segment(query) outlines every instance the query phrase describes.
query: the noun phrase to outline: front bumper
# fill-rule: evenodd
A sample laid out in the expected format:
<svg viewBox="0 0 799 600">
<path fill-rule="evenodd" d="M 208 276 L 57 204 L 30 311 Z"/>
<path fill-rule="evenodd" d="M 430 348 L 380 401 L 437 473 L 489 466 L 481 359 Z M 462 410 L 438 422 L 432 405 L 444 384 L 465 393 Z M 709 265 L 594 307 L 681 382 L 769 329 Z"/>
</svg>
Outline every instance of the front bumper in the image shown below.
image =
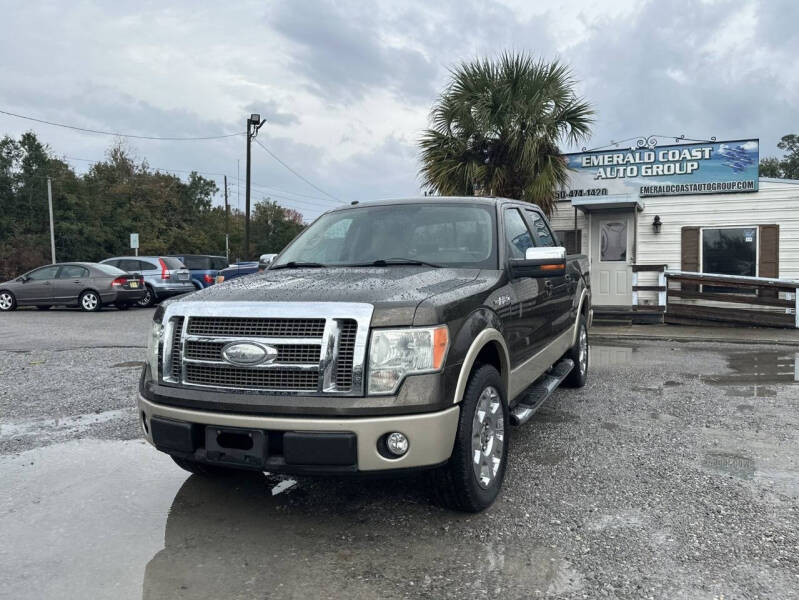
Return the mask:
<svg viewBox="0 0 799 600">
<path fill-rule="evenodd" d="M 329 418 L 278 417 L 211 412 L 166 406 L 149 401 L 139 394 L 138 403 L 146 439 L 157 447 L 149 424 L 154 417 L 191 425 L 193 433 L 191 447 L 176 451 L 161 447 L 162 451 L 203 462 L 208 461 L 203 434 L 206 426 L 225 427 L 264 431 L 267 437 L 281 438 L 286 432 L 323 433 L 352 433 L 355 437 L 355 464 L 328 468 L 323 456 L 316 461 L 311 457 L 306 464 L 287 464 L 279 454 L 272 454 L 274 448 L 280 448 L 280 444 L 269 446 L 269 457 L 262 470 L 291 473 L 322 472 L 371 472 L 429 467 L 445 463 L 451 454 L 458 425 L 460 406 L 455 406 L 439 412 L 381 417 Z M 396 431 L 406 434 L 410 442 L 408 453 L 399 458 L 387 458 L 378 451 L 378 444 L 383 435 Z"/>
</svg>

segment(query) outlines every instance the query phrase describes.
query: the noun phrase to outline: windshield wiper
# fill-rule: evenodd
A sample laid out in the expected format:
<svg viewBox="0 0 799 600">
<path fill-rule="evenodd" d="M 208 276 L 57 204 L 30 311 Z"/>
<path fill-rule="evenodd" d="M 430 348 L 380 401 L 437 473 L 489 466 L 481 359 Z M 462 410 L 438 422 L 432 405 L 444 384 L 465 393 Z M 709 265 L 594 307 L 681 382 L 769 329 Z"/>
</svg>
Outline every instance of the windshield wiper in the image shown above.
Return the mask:
<svg viewBox="0 0 799 600">
<path fill-rule="evenodd" d="M 386 259 L 379 259 L 368 263 L 364 263 L 348 265 L 346 266 L 373 266 L 382 267 L 398 265 L 426 266 L 434 268 L 441 268 L 441 265 L 436 264 L 420 260 L 407 258 L 390 258 Z"/>
<path fill-rule="evenodd" d="M 289 268 L 324 268 L 328 266 L 324 264 L 316 262 L 304 262 L 290 261 L 286 263 L 273 266 L 270 267 L 270 270 L 273 270 Z"/>
</svg>

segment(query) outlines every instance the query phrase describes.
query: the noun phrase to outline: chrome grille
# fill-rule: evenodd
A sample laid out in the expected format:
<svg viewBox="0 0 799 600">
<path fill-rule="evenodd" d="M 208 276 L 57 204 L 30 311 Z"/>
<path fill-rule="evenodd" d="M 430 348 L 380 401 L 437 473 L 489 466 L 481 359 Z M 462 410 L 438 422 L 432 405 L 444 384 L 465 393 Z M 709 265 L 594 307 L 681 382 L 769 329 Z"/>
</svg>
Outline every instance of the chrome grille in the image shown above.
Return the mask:
<svg viewBox="0 0 799 600">
<path fill-rule="evenodd" d="M 279 353 L 273 363 L 296 364 L 318 364 L 320 360 L 321 346 L 316 344 L 272 344 Z M 227 342 L 200 341 L 186 341 L 185 352 L 186 359 L 222 362 L 222 350 Z"/>
<path fill-rule="evenodd" d="M 215 336 L 268 337 L 298 337 L 321 338 L 324 331 L 325 319 L 236 318 L 230 317 L 192 317 L 189 322 L 188 335 Z"/>
<path fill-rule="evenodd" d="M 340 322 L 339 344 L 335 375 L 336 387 L 342 391 L 350 390 L 352 386 L 352 378 L 353 364 L 357 327 L 357 323 L 353 320 L 348 319 Z"/>
<path fill-rule="evenodd" d="M 181 360 L 180 343 L 183 329 L 184 317 L 176 317 L 173 321 L 172 350 L 170 362 L 170 375 L 173 380 L 179 381 L 181 374 Z"/>
<path fill-rule="evenodd" d="M 220 387 L 266 390 L 316 391 L 318 386 L 319 372 L 315 370 L 255 369 L 186 364 L 186 382 L 192 384 Z"/>
<path fill-rule="evenodd" d="M 233 390 L 312 395 L 361 395 L 364 391 L 364 364 L 373 306 L 362 303 L 316 302 L 214 302 L 185 300 L 168 305 L 162 318 L 168 333 L 165 340 L 162 363 L 163 381 L 172 385 Z M 248 366 L 232 363 L 222 357 L 222 349 L 228 344 L 247 341 L 275 349 L 277 353 L 274 359 Z"/>
</svg>

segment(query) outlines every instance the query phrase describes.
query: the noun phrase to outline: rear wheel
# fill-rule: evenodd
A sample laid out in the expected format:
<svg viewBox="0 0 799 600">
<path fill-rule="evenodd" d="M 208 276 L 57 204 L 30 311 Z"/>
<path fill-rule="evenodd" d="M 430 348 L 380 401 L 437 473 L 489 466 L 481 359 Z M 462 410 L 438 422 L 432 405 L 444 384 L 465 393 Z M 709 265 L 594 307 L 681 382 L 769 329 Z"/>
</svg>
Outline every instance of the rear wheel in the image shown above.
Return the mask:
<svg viewBox="0 0 799 600">
<path fill-rule="evenodd" d="M 453 452 L 447 465 L 432 472 L 433 488 L 437 502 L 449 508 L 469 512 L 479 512 L 491 505 L 499 494 L 505 474 L 509 444 L 509 412 L 502 391 L 502 381 L 499 373 L 492 365 L 482 365 L 472 373 L 463 398 Z"/>
<path fill-rule="evenodd" d="M 202 463 L 196 461 L 170 456 L 176 464 L 183 469 L 191 473 L 203 476 L 212 477 L 217 477 L 230 475 L 233 469 Z"/>
<path fill-rule="evenodd" d="M 155 300 L 155 296 L 152 288 L 148 285 L 146 288 L 146 292 L 144 297 L 137 301 L 137 305 L 144 308 L 149 307 L 153 304 Z"/>
<path fill-rule="evenodd" d="M 0 291 L 0 311 L 7 311 L 16 310 L 17 304 L 15 297 L 11 292 L 3 290 L 4 291 Z"/>
<path fill-rule="evenodd" d="M 101 310 L 102 304 L 98 293 L 92 290 L 89 290 L 82 293 L 79 299 L 79 304 L 82 310 L 88 312 L 95 312 Z"/>
<path fill-rule="evenodd" d="M 569 374 L 564 380 L 562 384 L 565 387 L 578 388 L 585 386 L 588 377 L 589 349 L 586 318 L 581 315 L 579 319 L 576 340 L 574 346 L 566 353 L 565 357 L 574 361 L 574 366 Z"/>
</svg>

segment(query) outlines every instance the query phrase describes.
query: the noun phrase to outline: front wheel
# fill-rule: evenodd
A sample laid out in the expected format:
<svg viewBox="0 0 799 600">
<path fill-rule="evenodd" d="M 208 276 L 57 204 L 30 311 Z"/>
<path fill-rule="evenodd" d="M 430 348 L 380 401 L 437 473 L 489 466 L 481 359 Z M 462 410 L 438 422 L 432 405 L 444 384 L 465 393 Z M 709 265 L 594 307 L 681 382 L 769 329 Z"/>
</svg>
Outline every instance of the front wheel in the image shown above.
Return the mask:
<svg viewBox="0 0 799 600">
<path fill-rule="evenodd" d="M 509 411 L 502 392 L 503 387 L 499 372 L 492 365 L 483 365 L 472 373 L 463 398 L 454 447 L 449 462 L 432 473 L 433 490 L 437 501 L 446 507 L 467 512 L 479 512 L 490 506 L 499 494 L 505 474 L 509 444 Z"/>
<path fill-rule="evenodd" d="M 16 309 L 17 305 L 16 299 L 12 293 L 7 291 L 0 291 L 0 311 L 11 311 Z"/>
<path fill-rule="evenodd" d="M 566 387 L 579 388 L 585 386 L 588 377 L 589 357 L 589 348 L 587 326 L 585 317 L 581 315 L 579 319 L 576 339 L 575 343 L 565 356 L 574 362 L 574 366 L 571 371 L 561 384 Z"/>
<path fill-rule="evenodd" d="M 89 290 L 82 293 L 79 299 L 79 303 L 82 310 L 88 312 L 95 312 L 101 310 L 102 304 L 99 296 L 94 290 Z"/>
</svg>

